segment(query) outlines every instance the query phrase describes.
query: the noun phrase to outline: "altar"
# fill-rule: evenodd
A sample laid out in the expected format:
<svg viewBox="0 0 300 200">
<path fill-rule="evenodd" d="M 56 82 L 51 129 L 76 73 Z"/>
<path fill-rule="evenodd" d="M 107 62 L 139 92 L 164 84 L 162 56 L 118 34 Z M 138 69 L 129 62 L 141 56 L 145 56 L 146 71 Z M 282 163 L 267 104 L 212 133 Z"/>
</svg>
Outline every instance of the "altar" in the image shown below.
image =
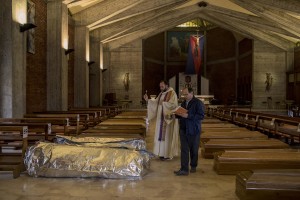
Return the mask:
<svg viewBox="0 0 300 200">
<path fill-rule="evenodd" d="M 210 105 L 210 101 L 214 98 L 214 95 L 193 95 L 200 100 L 206 105 Z"/>
</svg>

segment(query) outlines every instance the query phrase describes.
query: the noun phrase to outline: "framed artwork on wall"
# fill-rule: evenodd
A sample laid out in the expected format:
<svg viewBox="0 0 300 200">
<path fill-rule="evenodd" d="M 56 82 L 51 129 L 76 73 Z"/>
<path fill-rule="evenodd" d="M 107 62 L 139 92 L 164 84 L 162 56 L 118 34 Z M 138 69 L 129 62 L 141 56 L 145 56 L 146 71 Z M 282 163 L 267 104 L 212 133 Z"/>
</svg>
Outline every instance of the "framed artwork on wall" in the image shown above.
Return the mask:
<svg viewBox="0 0 300 200">
<path fill-rule="evenodd" d="M 187 59 L 188 50 L 189 40 L 190 35 L 194 35 L 198 34 L 196 32 L 178 31 L 168 31 L 167 34 L 167 57 L 168 61 L 186 61 Z"/>
</svg>

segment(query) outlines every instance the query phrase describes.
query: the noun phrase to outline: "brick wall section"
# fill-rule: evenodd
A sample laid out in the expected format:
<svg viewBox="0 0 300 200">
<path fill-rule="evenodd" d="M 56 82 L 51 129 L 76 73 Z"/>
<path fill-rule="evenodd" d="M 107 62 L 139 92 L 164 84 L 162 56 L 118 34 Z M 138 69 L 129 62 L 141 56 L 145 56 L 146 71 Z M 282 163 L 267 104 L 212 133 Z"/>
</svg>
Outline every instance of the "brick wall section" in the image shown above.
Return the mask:
<svg viewBox="0 0 300 200">
<path fill-rule="evenodd" d="M 295 48 L 294 57 L 295 61 L 294 59 L 294 66 L 295 72 L 300 73 L 300 47 L 296 47 L 298 48 Z M 300 82 L 298 81 L 297 80 L 295 87 L 296 88 L 292 91 L 294 95 L 295 104 L 299 105 L 300 107 Z M 299 81 L 299 78 L 298 79 Z"/>
<path fill-rule="evenodd" d="M 207 62 L 234 57 L 235 55 L 235 39 L 232 33 L 231 32 L 221 28 L 215 28 L 208 31 L 207 32 Z"/>
<path fill-rule="evenodd" d="M 74 54 L 75 56 L 74 52 L 70 54 L 69 53 L 68 68 L 68 108 L 70 108 L 74 107 Z M 69 48 L 73 48 L 74 50 L 74 27 L 73 23 L 69 23 L 68 31 L 69 39 Z"/>
<path fill-rule="evenodd" d="M 300 72 L 300 47 L 296 47 L 298 48 L 295 48 L 294 55 L 295 62 L 294 60 L 295 70 L 296 72 Z"/>
<path fill-rule="evenodd" d="M 252 40 L 248 39 L 244 39 L 239 42 L 239 58 L 238 63 L 239 69 L 238 67 L 237 87 L 237 97 L 242 101 L 252 101 L 252 93 L 251 89 L 252 79 Z"/>
<path fill-rule="evenodd" d="M 209 93 L 217 99 L 223 104 L 231 104 L 232 100 L 236 95 L 236 69 L 234 60 L 227 60 L 230 59 L 235 59 L 236 52 L 235 49 L 235 38 L 231 32 L 221 28 L 215 28 L 207 31 L 207 61 L 206 78 L 209 79 Z"/>
<path fill-rule="evenodd" d="M 26 112 L 29 113 L 46 110 L 47 102 L 47 81 L 46 76 L 47 66 L 47 62 L 46 58 L 47 54 L 47 6 L 45 1 L 37 0 L 32 0 L 35 4 L 35 23 L 37 27 L 35 29 L 35 54 L 27 53 L 26 60 L 27 58 L 26 75 Z"/>
<path fill-rule="evenodd" d="M 235 95 L 235 86 L 236 82 L 235 75 L 235 61 L 231 61 L 233 62 L 227 62 L 210 65 L 207 69 L 207 77 L 209 80 L 209 93 L 214 95 L 216 99 L 218 99 L 221 103 L 222 104 L 230 104 Z"/>
<path fill-rule="evenodd" d="M 161 61 L 163 62 L 164 60 L 164 49 L 165 47 L 164 32 L 158 34 L 148 38 L 145 40 L 143 45 L 144 51 L 144 56 L 145 58 L 149 58 Z"/>
</svg>

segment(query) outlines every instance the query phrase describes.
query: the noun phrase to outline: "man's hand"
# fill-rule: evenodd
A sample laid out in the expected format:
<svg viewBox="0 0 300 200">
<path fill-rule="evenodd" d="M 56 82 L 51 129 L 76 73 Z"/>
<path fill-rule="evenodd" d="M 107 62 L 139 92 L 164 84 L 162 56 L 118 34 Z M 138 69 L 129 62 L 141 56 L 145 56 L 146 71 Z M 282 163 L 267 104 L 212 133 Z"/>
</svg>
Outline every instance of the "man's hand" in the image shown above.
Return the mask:
<svg viewBox="0 0 300 200">
<path fill-rule="evenodd" d="M 178 113 L 180 114 L 176 114 L 184 118 L 188 118 L 188 113 Z"/>
</svg>

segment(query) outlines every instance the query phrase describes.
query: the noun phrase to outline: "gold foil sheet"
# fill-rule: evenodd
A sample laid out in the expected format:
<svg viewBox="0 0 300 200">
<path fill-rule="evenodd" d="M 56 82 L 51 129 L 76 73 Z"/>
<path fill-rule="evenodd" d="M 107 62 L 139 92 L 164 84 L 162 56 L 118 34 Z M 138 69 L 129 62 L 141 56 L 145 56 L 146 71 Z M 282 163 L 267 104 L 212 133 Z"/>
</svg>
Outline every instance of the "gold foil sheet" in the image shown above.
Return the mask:
<svg viewBox="0 0 300 200">
<path fill-rule="evenodd" d="M 29 147 L 26 153 L 24 162 L 27 169 L 28 175 L 36 177 L 89 177 L 112 178 L 120 178 L 139 179 L 146 174 L 150 166 L 150 160 L 151 154 L 145 151 L 137 151 L 132 149 L 116 148 L 104 148 L 84 146 L 49 143 L 40 142 L 33 146 Z"/>
</svg>

